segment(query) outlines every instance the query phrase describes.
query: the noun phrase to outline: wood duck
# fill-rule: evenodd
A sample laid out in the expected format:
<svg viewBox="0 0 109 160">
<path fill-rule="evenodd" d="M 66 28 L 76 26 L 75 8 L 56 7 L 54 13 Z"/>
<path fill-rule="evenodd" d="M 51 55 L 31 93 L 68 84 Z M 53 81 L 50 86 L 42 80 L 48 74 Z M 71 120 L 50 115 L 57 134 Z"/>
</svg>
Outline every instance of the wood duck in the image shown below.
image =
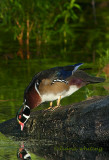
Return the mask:
<svg viewBox="0 0 109 160">
<path fill-rule="evenodd" d="M 31 160 L 31 156 L 25 148 L 23 143 L 22 145 L 21 143 L 21 146 L 18 151 L 17 154 L 17 158 L 19 158 L 21 160 Z"/>
<path fill-rule="evenodd" d="M 69 96 L 82 87 L 86 85 L 91 83 L 95 83 L 104 82 L 105 79 L 104 78 L 96 77 L 92 77 L 82 70 L 78 70 L 78 66 L 79 67 L 84 63 L 78 63 L 78 64 L 67 66 L 61 67 L 57 67 L 42 71 L 35 75 L 30 83 L 26 89 L 24 93 L 24 102 L 17 114 L 17 119 L 21 127 L 21 129 L 22 131 L 25 123 L 26 123 L 30 116 L 30 110 L 36 107 L 42 103 L 46 101 L 50 101 L 50 107 L 52 107 L 52 102 L 55 100 L 57 100 L 57 106 L 54 107 L 59 107 L 60 105 L 60 100 L 65 97 L 68 96 Z"/>
</svg>

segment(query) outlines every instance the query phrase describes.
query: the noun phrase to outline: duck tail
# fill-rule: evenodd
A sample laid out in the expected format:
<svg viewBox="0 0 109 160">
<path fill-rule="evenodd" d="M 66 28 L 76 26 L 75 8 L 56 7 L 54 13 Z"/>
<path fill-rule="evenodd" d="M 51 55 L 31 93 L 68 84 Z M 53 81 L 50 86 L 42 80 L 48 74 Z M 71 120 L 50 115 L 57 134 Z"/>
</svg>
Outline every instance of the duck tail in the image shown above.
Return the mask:
<svg viewBox="0 0 109 160">
<path fill-rule="evenodd" d="M 105 78 L 97 77 L 95 77 L 91 76 L 90 79 L 90 81 L 88 82 L 93 83 L 100 83 L 105 81 Z"/>
<path fill-rule="evenodd" d="M 74 77 L 75 76 L 78 78 L 82 79 L 84 82 L 89 83 L 100 83 L 105 81 L 105 78 L 97 77 L 91 76 L 82 70 L 78 70 L 74 73 Z"/>
</svg>

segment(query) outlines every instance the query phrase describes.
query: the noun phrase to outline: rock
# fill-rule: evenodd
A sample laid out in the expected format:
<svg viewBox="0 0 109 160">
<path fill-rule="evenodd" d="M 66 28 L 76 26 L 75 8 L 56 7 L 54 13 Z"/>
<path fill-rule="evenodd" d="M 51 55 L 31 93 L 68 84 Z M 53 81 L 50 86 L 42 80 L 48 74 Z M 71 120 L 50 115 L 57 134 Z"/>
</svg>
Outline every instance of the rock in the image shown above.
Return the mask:
<svg viewBox="0 0 109 160">
<path fill-rule="evenodd" d="M 73 143 L 92 143 L 90 142 L 99 143 L 109 141 L 109 96 L 103 96 L 101 97 L 94 97 L 91 99 L 81 102 L 66 106 L 62 106 L 54 110 L 46 110 L 36 111 L 31 113 L 31 116 L 27 123 L 25 124 L 24 131 L 20 131 L 20 127 L 18 123 L 17 122 L 16 118 L 9 120 L 0 124 L 0 132 L 6 135 L 12 136 L 20 138 L 24 138 L 28 139 L 32 137 L 36 140 L 41 140 L 46 139 L 46 140 L 64 144 L 68 144 L 69 146 Z"/>
</svg>

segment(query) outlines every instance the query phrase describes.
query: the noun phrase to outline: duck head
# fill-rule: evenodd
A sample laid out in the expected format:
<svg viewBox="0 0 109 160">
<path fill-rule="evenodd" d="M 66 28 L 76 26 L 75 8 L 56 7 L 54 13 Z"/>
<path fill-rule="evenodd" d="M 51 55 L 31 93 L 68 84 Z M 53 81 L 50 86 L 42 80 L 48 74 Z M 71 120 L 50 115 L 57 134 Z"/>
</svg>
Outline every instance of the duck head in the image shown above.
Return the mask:
<svg viewBox="0 0 109 160">
<path fill-rule="evenodd" d="M 23 131 L 24 125 L 26 123 L 30 116 L 30 107 L 24 104 L 23 104 L 19 110 L 17 114 L 17 120 L 21 127 L 21 131 Z"/>
</svg>

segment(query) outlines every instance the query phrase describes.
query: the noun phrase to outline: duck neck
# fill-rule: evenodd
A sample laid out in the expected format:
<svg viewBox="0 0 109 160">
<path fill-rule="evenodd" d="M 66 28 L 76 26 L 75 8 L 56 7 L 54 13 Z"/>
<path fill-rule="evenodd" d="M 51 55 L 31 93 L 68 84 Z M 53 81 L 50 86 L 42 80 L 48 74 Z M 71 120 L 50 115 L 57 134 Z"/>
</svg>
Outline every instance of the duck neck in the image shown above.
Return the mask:
<svg viewBox="0 0 109 160">
<path fill-rule="evenodd" d="M 28 91 L 29 92 L 25 94 L 25 98 L 26 100 L 25 104 L 31 108 L 29 109 L 32 109 L 36 107 L 41 104 L 41 98 L 37 92 L 36 92 L 35 88 L 32 88 L 32 89 Z"/>
</svg>

